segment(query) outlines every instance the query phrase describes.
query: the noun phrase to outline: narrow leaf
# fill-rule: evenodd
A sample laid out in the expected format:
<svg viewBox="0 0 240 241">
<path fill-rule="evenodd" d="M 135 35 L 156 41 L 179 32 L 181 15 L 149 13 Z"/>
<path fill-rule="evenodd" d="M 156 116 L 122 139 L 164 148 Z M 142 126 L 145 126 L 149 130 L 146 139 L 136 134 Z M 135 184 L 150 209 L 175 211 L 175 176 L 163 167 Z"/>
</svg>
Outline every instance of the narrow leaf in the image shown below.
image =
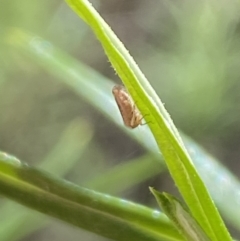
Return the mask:
<svg viewBox="0 0 240 241">
<path fill-rule="evenodd" d="M 0 155 L 0 193 L 22 204 L 44 213 L 95 233 L 115 240 L 126 241 L 134 241 L 183 240 L 178 233 L 172 226 L 166 217 L 160 213 L 140 205 L 87 189 L 78 187 L 72 184 L 50 176 L 26 165 L 22 165 L 17 159 L 13 159 L 6 155 Z"/>
<path fill-rule="evenodd" d="M 10 47 L 14 48 L 23 54 L 28 56 L 42 66 L 57 78 L 71 88 L 78 94 L 109 118 L 112 121 L 118 125 L 122 130 L 156 156 L 157 160 L 162 163 L 161 154 L 149 130 L 144 126 L 134 130 L 130 130 L 124 127 L 120 118 L 116 105 L 113 101 L 111 91 L 111 87 L 115 84 L 92 69 L 56 48 L 49 42 L 35 35 L 32 35 L 18 29 L 11 29 L 6 36 L 6 40 Z M 240 209 L 235 208 L 239 206 L 238 195 L 236 195 L 236 190 L 240 190 L 240 185 L 239 180 L 218 161 L 215 159 L 196 143 L 188 137 L 181 133 L 190 155 L 199 172 L 215 201 L 226 219 L 237 228 L 240 229 L 240 223 L 238 221 L 240 214 Z M 229 205 L 230 198 L 232 205 Z M 223 192 L 227 195 L 222 195 Z"/>
<path fill-rule="evenodd" d="M 123 45 L 102 18 L 87 0 L 66 0 L 70 6 L 92 29 L 101 43 L 109 59 L 113 66 L 132 96 L 137 106 L 143 115 L 146 116 L 146 120 L 165 159 L 166 163 L 173 178 L 177 186 L 193 215 L 211 239 L 217 241 L 222 239 L 226 240 L 232 240 L 207 190 L 195 169 L 189 156 L 169 115 L 165 109 L 162 103 L 149 83 Z"/>
<path fill-rule="evenodd" d="M 151 193 L 152 192 L 156 199 L 160 207 L 163 211 L 169 218 L 174 224 L 175 226 L 184 237 L 189 241 L 210 241 L 210 240 L 196 221 L 191 215 L 182 205 L 178 200 L 169 194 L 165 193 L 161 193 L 157 191 L 153 188 L 150 188 Z"/>
</svg>

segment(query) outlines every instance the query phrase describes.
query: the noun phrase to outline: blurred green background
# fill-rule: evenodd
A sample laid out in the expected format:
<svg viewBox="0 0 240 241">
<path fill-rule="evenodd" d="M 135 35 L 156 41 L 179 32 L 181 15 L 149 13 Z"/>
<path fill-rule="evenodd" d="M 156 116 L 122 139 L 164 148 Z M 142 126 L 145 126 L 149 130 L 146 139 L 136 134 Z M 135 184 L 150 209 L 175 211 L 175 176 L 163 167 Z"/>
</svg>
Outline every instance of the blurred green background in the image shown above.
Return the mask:
<svg viewBox="0 0 240 241">
<path fill-rule="evenodd" d="M 92 107 L 85 98 L 78 95 L 37 63 L 6 44 L 5 35 L 9 28 L 16 27 L 42 37 L 60 49 L 119 84 L 120 82 L 110 65 L 100 45 L 90 30 L 69 8 L 64 2 L 55 0 L 49 1 L 14 0 L 0 2 L 0 32 L 1 36 L 0 77 L 0 149 L 14 155 L 31 165 L 40 167 L 54 174 L 63 176 L 67 179 L 81 185 L 129 199 L 152 207 L 157 206 L 148 190 L 148 186 L 179 195 L 167 172 L 156 177 L 156 171 L 150 169 L 148 176 L 128 185 L 121 183 L 114 184 L 114 192 L 102 178 L 100 186 L 94 184 L 95 177 L 103 173 L 109 172 L 122 163 L 149 157 L 145 150 L 125 134 L 99 111 Z M 236 176 L 240 175 L 239 153 L 240 125 L 240 81 L 240 21 L 239 16 L 240 2 L 228 0 L 188 0 L 184 1 L 144 0 L 113 0 L 102 1 L 92 0 L 93 4 L 129 50 L 161 98 L 178 128 L 196 141 L 231 170 Z M 21 207 L 1 198 L 0 216 L 1 216 L 0 240 L 12 241 L 73 240 L 105 240 L 100 237 L 31 211 L 26 214 Z M 239 231 L 235 230 L 229 225 L 234 236 L 240 238 Z M 39 218 L 40 226 L 36 220 L 35 226 L 28 220 Z"/>
</svg>

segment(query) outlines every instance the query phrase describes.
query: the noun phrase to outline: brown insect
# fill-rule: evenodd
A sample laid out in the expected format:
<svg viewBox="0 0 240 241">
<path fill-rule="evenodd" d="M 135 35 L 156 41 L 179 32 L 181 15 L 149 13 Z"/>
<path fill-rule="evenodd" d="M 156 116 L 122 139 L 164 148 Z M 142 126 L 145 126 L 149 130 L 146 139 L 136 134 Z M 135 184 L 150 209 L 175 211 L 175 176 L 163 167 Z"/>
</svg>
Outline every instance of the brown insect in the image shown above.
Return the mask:
<svg viewBox="0 0 240 241">
<path fill-rule="evenodd" d="M 126 126 L 133 129 L 140 125 L 142 125 L 142 121 L 143 117 L 142 115 L 136 106 L 130 95 L 124 87 L 119 85 L 117 85 L 113 87 L 112 92 L 114 96 L 119 109 L 123 119 L 123 121 L 125 125 Z"/>
</svg>

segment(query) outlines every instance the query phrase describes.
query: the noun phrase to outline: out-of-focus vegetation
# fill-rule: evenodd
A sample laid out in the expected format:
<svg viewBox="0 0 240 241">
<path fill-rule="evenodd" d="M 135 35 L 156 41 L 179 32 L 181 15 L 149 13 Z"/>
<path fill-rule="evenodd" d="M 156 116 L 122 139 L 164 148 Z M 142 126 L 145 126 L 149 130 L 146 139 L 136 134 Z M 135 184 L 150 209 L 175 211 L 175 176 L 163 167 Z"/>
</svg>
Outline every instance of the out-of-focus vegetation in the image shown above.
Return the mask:
<svg viewBox="0 0 240 241">
<path fill-rule="evenodd" d="M 1 150 L 14 154 L 34 166 L 38 165 L 46 170 L 82 185 L 97 188 L 95 176 L 115 168 L 119 163 L 142 157 L 145 151 L 91 106 L 85 98 L 79 96 L 38 64 L 7 45 L 4 40 L 4 33 L 11 27 L 18 27 L 25 31 L 30 31 L 47 39 L 64 51 L 97 70 L 104 75 L 120 83 L 105 56 L 100 45 L 86 25 L 74 15 L 64 2 L 54 1 L 16 1 L 0 3 L 1 50 L 0 89 L 0 112 L 0 146 Z M 164 102 L 178 128 L 196 140 L 239 176 L 238 170 L 240 127 L 239 100 L 240 54 L 239 21 L 240 3 L 235 1 L 202 1 L 135 1 L 94 1 L 93 4 L 107 21 L 130 51 Z M 13 222 L 15 214 L 21 212 L 23 208 L 15 205 L 6 200 L 1 200 L 1 207 L 1 232 L 5 232 L 5 240 L 78 240 L 99 240 L 103 239 L 41 215 L 41 225 L 21 221 L 21 215 Z M 140 178 L 130 190 L 126 184 L 121 188 L 122 183 L 118 184 L 118 195 L 150 206 L 153 199 L 146 187 L 154 185 L 158 189 L 170 192 L 175 192 L 172 182 L 165 173 L 157 178 L 152 178 L 140 184 Z M 101 179 L 101 189 L 111 193 L 107 183 Z M 240 238 L 239 231 L 232 230 L 236 237 Z M 149 169 L 149 176 L 157 173 Z M 22 221 L 27 217 L 23 214 Z M 46 220 L 42 226 L 42 219 Z M 62 152 L 59 157 L 59 148 Z"/>
</svg>

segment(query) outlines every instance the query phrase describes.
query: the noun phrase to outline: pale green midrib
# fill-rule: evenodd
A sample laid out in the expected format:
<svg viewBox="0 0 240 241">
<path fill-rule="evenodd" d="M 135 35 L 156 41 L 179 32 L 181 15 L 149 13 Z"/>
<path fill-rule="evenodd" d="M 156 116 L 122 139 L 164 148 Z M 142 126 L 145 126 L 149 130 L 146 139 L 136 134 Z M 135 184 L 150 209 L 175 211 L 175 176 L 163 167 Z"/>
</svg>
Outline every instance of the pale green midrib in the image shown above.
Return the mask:
<svg viewBox="0 0 240 241">
<path fill-rule="evenodd" d="M 119 221 L 126 225 L 128 224 L 134 228 L 139 229 L 141 233 L 145 233 L 141 231 L 144 229 L 157 238 L 168 238 L 169 240 L 176 241 L 174 240 L 178 241 L 180 240 L 170 236 L 166 235 L 168 234 L 163 234 L 158 232 L 153 229 L 150 229 L 149 226 L 145 226 L 140 223 L 135 224 L 132 222 L 128 220 L 127 221 L 121 218 L 106 212 L 87 206 L 84 205 L 68 199 L 66 199 L 56 194 L 50 193 L 40 188 L 23 181 L 18 179 L 18 180 L 11 176 L 3 173 L 0 173 L 0 180 L 1 179 L 5 180 L 5 182 L 11 183 L 14 185 L 16 183 L 15 187 L 20 186 L 23 188 L 24 186 L 28 187 L 28 191 L 30 189 L 34 191 L 34 193 L 38 193 L 47 194 L 47 196 L 52 196 L 57 197 L 57 199 L 61 200 L 65 203 L 69 203 L 77 207 L 79 206 L 80 207 L 84 209 L 89 210 L 96 213 L 101 214 L 104 216 L 112 217 L 109 219 L 114 219 Z M 1 178 L 2 175 L 3 178 Z"/>
</svg>

